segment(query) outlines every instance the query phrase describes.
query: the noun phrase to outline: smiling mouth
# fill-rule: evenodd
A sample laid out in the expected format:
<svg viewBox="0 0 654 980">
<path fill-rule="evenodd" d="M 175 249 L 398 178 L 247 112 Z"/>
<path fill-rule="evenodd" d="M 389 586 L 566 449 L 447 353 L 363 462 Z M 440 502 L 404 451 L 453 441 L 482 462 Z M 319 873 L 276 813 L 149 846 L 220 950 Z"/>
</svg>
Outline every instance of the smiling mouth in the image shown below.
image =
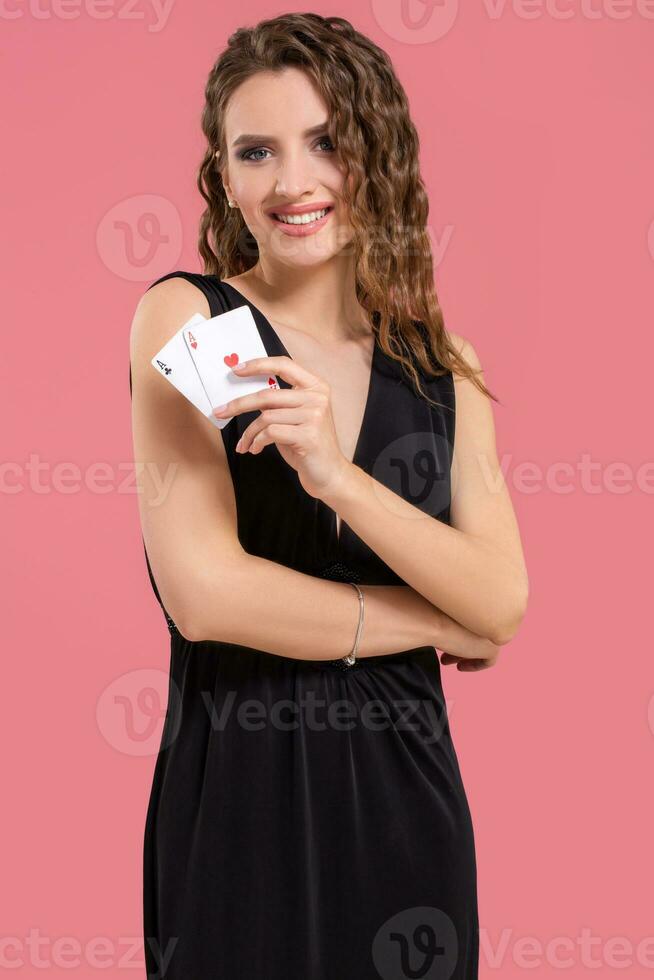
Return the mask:
<svg viewBox="0 0 654 980">
<path fill-rule="evenodd" d="M 303 226 L 310 225 L 320 220 L 333 209 L 333 205 L 313 212 L 309 212 L 302 214 L 279 214 L 272 212 L 268 215 L 274 220 L 283 224 L 297 226 Z"/>
</svg>

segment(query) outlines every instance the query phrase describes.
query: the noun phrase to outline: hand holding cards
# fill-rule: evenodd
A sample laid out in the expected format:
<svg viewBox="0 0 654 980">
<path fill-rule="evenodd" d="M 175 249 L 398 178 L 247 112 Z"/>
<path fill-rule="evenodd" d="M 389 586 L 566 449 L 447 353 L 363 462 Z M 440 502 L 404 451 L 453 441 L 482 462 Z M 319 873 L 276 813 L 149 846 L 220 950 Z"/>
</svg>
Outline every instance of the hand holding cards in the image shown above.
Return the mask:
<svg viewBox="0 0 654 980">
<path fill-rule="evenodd" d="M 256 455 L 274 443 L 281 458 L 294 469 L 304 490 L 312 496 L 324 500 L 333 510 L 334 495 L 355 466 L 354 459 L 346 459 L 340 447 L 334 423 L 330 387 L 324 378 L 308 370 L 288 353 L 268 355 L 249 306 L 242 306 L 208 319 L 197 314 L 189 319 L 150 362 L 217 427 L 222 429 L 237 415 L 259 412 L 244 429 L 233 451 Z M 373 360 L 364 419 L 370 403 L 374 369 Z M 263 372 L 275 366 L 286 387 L 281 386 L 274 375 Z M 277 410 L 281 410 L 284 424 L 274 425 Z M 237 365 L 242 365 L 242 373 L 233 371 Z M 274 397 L 267 393 L 275 389 Z"/>
<path fill-rule="evenodd" d="M 268 356 L 249 307 L 243 306 L 208 319 L 197 313 L 189 319 L 151 360 L 151 364 L 200 411 L 218 428 L 223 428 L 233 417 L 218 419 L 212 413 L 213 408 L 236 397 L 253 393 L 269 388 L 280 388 L 275 376 L 261 375 L 240 378 L 231 370 L 234 365 L 243 361 Z"/>
</svg>

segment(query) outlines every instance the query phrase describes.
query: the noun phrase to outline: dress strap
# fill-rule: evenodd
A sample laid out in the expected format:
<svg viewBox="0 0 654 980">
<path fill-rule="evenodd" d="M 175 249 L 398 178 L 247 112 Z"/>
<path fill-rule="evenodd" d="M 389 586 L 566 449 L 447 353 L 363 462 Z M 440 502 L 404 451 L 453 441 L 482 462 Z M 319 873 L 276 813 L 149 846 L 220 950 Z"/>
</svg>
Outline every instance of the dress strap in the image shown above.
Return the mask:
<svg viewBox="0 0 654 980">
<path fill-rule="evenodd" d="M 147 291 L 159 283 L 171 278 L 177 277 L 186 279 L 202 291 L 207 298 L 212 316 L 216 316 L 227 311 L 228 307 L 225 302 L 224 295 L 219 285 L 220 281 L 216 276 L 178 270 L 169 273 L 157 279 L 148 287 Z"/>
</svg>

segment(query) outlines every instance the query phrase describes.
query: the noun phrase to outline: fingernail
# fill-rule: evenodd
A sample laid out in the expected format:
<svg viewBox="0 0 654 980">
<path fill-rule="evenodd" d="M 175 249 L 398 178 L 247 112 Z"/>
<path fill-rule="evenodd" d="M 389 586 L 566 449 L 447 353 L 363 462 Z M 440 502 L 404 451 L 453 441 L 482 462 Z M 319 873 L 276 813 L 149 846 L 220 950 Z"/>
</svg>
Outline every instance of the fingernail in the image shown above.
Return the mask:
<svg viewBox="0 0 654 980">
<path fill-rule="evenodd" d="M 244 362 L 240 362 L 232 367 L 232 370 L 235 371 L 239 370 L 247 365 L 248 361 L 242 361 Z"/>
<path fill-rule="evenodd" d="M 220 414 L 224 411 L 226 407 L 226 403 L 221 405 L 214 407 L 213 412 L 214 415 Z"/>
</svg>

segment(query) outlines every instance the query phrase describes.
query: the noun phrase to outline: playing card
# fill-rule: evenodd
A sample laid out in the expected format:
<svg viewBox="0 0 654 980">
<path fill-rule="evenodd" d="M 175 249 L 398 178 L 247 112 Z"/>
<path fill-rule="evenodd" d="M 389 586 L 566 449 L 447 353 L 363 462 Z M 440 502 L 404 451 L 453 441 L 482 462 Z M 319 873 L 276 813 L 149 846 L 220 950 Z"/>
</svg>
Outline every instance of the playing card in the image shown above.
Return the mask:
<svg viewBox="0 0 654 980">
<path fill-rule="evenodd" d="M 189 353 L 183 333 L 186 328 L 191 329 L 207 320 L 202 314 L 197 313 L 187 321 L 152 359 L 151 364 L 164 377 L 218 428 L 223 427 L 212 414 L 212 406 L 206 393 L 196 367 Z"/>
<path fill-rule="evenodd" d="M 182 332 L 190 355 L 201 379 L 204 390 L 213 408 L 232 399 L 268 388 L 280 388 L 276 378 L 266 374 L 242 377 L 234 374 L 231 369 L 234 364 L 255 358 L 268 356 L 251 311 L 248 306 L 242 306 L 198 323 L 185 325 Z M 221 428 L 231 420 L 232 416 L 216 421 Z"/>
</svg>

